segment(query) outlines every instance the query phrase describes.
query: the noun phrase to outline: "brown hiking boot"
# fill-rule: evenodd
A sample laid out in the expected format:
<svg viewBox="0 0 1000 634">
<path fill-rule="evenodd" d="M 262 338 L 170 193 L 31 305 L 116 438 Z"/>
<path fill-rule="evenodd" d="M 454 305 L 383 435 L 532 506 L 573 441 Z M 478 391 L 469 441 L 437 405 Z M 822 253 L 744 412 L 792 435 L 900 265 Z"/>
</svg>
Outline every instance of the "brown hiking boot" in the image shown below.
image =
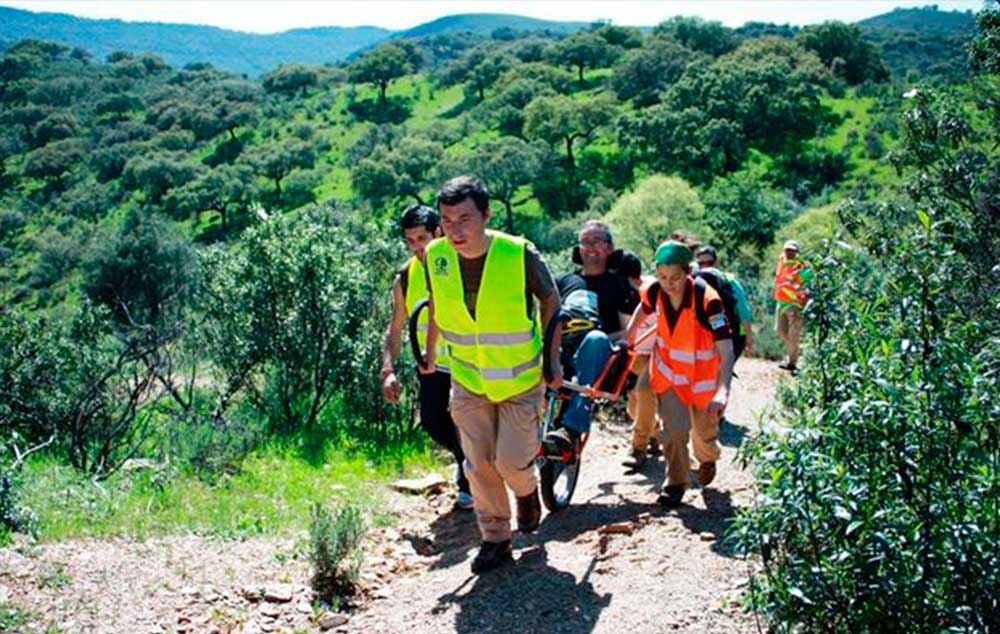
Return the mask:
<svg viewBox="0 0 1000 634">
<path fill-rule="evenodd" d="M 500 567 L 512 561 L 512 549 L 510 540 L 505 540 L 501 542 L 482 542 L 479 552 L 475 558 L 471 563 L 471 570 L 473 574 L 480 574 Z"/>
<path fill-rule="evenodd" d="M 658 503 L 665 508 L 675 508 L 681 505 L 686 486 L 682 484 L 664 486 L 661 493 L 658 498 Z"/>
<path fill-rule="evenodd" d="M 716 467 L 716 462 L 704 462 L 699 465 L 698 474 L 699 483 L 704 487 L 711 483 L 715 478 L 717 470 Z"/>
<path fill-rule="evenodd" d="M 530 533 L 535 531 L 539 526 L 541 515 L 541 506 L 537 487 L 531 494 L 521 497 L 517 497 L 517 510 L 518 528 L 521 533 Z"/>
<path fill-rule="evenodd" d="M 627 458 L 622 462 L 622 466 L 626 467 L 630 471 L 637 471 L 643 467 L 647 459 L 646 452 L 642 449 L 633 449 Z"/>
</svg>

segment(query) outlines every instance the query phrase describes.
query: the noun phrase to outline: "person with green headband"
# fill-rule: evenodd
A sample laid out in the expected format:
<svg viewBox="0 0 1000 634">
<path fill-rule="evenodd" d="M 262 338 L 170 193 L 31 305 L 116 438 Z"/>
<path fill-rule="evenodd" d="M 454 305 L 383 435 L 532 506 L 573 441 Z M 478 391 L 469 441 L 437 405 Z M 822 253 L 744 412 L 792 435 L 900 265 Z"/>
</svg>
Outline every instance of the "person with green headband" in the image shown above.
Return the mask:
<svg viewBox="0 0 1000 634">
<path fill-rule="evenodd" d="M 734 359 L 732 336 L 721 298 L 715 290 L 702 280 L 691 277 L 692 250 L 682 242 L 671 240 L 660 245 L 655 254 L 657 281 L 646 289 L 628 327 L 627 339 L 631 347 L 635 342 L 641 324 L 647 314 L 657 313 L 657 332 L 649 366 L 650 384 L 658 397 L 658 407 L 662 428 L 659 435 L 667 470 L 667 478 L 659 499 L 660 504 L 667 507 L 679 506 L 687 488 L 690 465 L 687 443 L 691 435 L 695 456 L 699 463 L 698 478 L 701 486 L 707 486 L 716 476 L 716 463 L 721 454 L 718 438 L 720 421 L 728 403 Z"/>
</svg>

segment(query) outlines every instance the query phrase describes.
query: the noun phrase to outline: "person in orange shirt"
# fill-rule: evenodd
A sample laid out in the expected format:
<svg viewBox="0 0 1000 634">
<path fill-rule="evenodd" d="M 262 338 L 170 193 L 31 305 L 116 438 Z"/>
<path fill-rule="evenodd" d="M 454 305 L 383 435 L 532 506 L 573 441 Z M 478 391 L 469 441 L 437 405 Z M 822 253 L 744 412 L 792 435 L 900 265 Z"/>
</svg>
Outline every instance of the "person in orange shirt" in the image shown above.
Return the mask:
<svg viewBox="0 0 1000 634">
<path fill-rule="evenodd" d="M 809 297 L 806 285 L 815 277 L 808 263 L 799 257 L 799 243 L 794 240 L 787 240 L 783 246 L 783 253 L 778 262 L 775 275 L 775 289 L 773 297 L 776 301 L 775 328 L 785 345 L 788 358 L 787 362 L 780 364 L 780 368 L 796 374 L 799 354 L 801 333 L 803 326 L 803 312 Z"/>
<path fill-rule="evenodd" d="M 666 482 L 658 501 L 665 507 L 679 507 L 687 488 L 690 465 L 687 443 L 693 427 L 693 450 L 699 463 L 698 478 L 702 486 L 709 484 L 716 476 L 716 463 L 721 454 L 718 438 L 720 421 L 728 403 L 734 359 L 732 337 L 721 298 L 706 282 L 691 277 L 692 250 L 681 242 L 669 241 L 660 245 L 655 254 L 657 282 L 647 287 L 629 325 L 627 336 L 630 345 L 634 344 L 645 316 L 657 312 L 657 331 L 649 365 L 650 384 L 658 397 L 658 406 L 662 427 L 660 438 L 667 469 Z"/>
</svg>

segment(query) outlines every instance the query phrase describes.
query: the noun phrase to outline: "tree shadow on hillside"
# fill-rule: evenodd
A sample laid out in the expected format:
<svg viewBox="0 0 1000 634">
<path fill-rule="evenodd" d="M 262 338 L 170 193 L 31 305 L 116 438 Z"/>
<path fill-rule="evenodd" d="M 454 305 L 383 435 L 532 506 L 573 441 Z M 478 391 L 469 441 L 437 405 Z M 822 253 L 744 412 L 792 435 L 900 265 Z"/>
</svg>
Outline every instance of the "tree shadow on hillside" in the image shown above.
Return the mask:
<svg viewBox="0 0 1000 634">
<path fill-rule="evenodd" d="M 586 634 L 593 631 L 602 611 L 611 604 L 612 593 L 597 594 L 590 580 L 598 559 L 593 558 L 579 582 L 572 573 L 554 568 L 548 563 L 548 554 L 544 545 L 536 545 L 524 551 L 513 565 L 475 577 L 470 576 L 455 589 L 440 596 L 432 613 L 444 612 L 451 604 L 458 606 L 459 611 L 455 619 L 455 632 L 462 633 L 490 631 L 499 632 L 553 632 L 563 634 Z"/>
<path fill-rule="evenodd" d="M 411 116 L 412 108 L 409 99 L 402 97 L 388 97 L 384 103 L 374 99 L 361 100 L 350 104 L 347 109 L 357 120 L 380 124 L 399 124 L 405 121 Z"/>
</svg>

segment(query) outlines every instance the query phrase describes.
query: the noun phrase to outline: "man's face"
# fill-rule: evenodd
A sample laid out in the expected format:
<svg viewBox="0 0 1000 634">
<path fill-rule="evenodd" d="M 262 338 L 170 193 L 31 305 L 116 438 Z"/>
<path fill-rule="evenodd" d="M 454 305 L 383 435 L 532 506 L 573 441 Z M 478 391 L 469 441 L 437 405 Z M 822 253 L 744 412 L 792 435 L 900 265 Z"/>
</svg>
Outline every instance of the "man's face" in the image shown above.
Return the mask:
<svg viewBox="0 0 1000 634">
<path fill-rule="evenodd" d="M 408 251 L 422 261 L 425 259 L 425 250 L 428 244 L 435 236 L 423 226 L 410 228 L 404 230 L 404 235 Z"/>
<path fill-rule="evenodd" d="M 604 269 L 606 265 L 606 261 L 613 251 L 613 244 L 608 241 L 606 233 L 600 228 L 591 227 L 581 231 L 578 238 L 580 255 L 585 267 L 595 269 Z"/>
<path fill-rule="evenodd" d="M 464 257 L 470 258 L 480 256 L 485 248 L 486 232 L 486 227 L 491 214 L 489 207 L 484 211 L 480 211 L 471 198 L 467 198 L 454 205 L 441 204 L 439 208 L 441 213 L 441 225 L 448 240 L 458 253 Z"/>
<path fill-rule="evenodd" d="M 687 270 L 679 265 L 657 265 L 656 270 L 658 280 L 662 288 L 666 291 L 668 295 L 677 296 L 683 294 L 687 277 Z"/>
<path fill-rule="evenodd" d="M 784 255 L 786 260 L 793 260 L 798 258 L 799 253 L 796 249 L 792 249 L 786 248 L 784 251 Z"/>
<path fill-rule="evenodd" d="M 702 255 L 697 258 L 697 262 L 700 269 L 707 269 L 715 267 L 715 260 L 712 256 L 708 255 Z"/>
</svg>

